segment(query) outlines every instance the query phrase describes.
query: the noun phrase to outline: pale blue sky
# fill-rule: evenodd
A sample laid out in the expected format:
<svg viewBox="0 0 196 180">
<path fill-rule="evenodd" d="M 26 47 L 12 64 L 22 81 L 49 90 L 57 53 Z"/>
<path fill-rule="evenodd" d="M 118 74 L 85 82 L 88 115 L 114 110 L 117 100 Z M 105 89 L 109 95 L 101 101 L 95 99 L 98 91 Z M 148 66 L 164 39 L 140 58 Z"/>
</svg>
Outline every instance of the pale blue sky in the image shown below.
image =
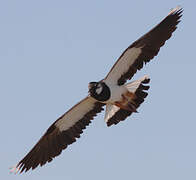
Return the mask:
<svg viewBox="0 0 196 180">
<path fill-rule="evenodd" d="M 122 0 L 118 1 L 111 0 L 107 1 L 62 1 L 36 0 L 32 1 L 22 0 L 0 0 L 0 7 L 0 112 L 1 126 L 0 137 L 1 141 L 0 156 L 0 179 L 30 180 L 43 179 L 51 180 L 58 178 L 73 180 L 81 179 L 90 180 L 110 179 L 115 180 L 124 179 L 145 180 L 171 180 L 175 179 L 182 180 L 186 179 L 191 180 L 196 180 L 196 120 L 195 115 L 196 85 L 195 35 L 196 29 L 195 14 L 195 0 L 185 1 L 170 0 L 160 1 L 155 0 L 141 1 Z M 148 74 L 151 78 L 149 96 L 139 109 L 139 113 L 135 114 L 116 126 L 108 128 L 103 119 L 104 113 L 100 114 L 86 130 L 78 141 L 72 145 L 50 163 L 42 167 L 24 174 L 18 175 L 9 174 L 9 167 L 16 164 L 33 146 L 49 126 L 61 115 L 81 99 L 87 95 L 88 82 L 102 79 L 107 73 L 116 60 L 131 43 L 149 30 L 169 13 L 170 9 L 180 4 L 184 9 L 184 15 L 181 22 L 173 36 L 160 51 L 159 55 L 150 62 L 135 78 Z"/>
</svg>

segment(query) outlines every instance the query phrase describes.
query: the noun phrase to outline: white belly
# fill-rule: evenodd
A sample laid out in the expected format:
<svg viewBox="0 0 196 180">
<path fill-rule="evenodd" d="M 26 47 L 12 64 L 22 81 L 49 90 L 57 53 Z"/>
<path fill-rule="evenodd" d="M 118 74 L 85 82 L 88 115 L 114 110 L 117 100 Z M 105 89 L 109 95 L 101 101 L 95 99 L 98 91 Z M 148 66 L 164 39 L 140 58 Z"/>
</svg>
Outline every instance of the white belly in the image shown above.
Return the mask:
<svg viewBox="0 0 196 180">
<path fill-rule="evenodd" d="M 127 90 L 124 86 L 120 86 L 111 84 L 112 85 L 108 84 L 106 85 L 110 88 L 111 94 L 110 99 L 104 102 L 105 103 L 109 103 L 113 104 L 114 102 L 119 101 L 122 99 L 122 94 L 124 94 Z"/>
</svg>

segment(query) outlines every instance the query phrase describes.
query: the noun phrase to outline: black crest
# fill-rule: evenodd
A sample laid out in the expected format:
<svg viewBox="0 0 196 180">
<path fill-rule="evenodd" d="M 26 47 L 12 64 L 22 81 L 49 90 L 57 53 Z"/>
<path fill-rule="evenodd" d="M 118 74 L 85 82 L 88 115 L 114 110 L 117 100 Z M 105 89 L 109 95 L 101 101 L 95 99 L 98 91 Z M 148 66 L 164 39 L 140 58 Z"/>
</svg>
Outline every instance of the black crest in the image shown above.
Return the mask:
<svg viewBox="0 0 196 180">
<path fill-rule="evenodd" d="M 89 89 L 90 96 L 91 96 L 97 100 L 102 102 L 105 101 L 109 100 L 109 99 L 111 95 L 111 93 L 109 87 L 103 82 L 90 82 L 88 87 Z"/>
</svg>

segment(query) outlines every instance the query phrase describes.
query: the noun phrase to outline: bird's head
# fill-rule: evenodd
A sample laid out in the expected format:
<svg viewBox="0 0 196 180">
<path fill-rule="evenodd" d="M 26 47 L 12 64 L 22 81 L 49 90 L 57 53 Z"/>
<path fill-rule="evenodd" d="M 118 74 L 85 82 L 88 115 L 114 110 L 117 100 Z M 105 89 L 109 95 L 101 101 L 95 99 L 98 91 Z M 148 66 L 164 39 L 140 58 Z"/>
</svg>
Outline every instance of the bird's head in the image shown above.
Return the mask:
<svg viewBox="0 0 196 180">
<path fill-rule="evenodd" d="M 102 84 L 99 82 L 90 82 L 88 85 L 88 87 L 89 91 L 88 91 L 91 96 L 95 95 L 94 94 L 98 95 L 102 92 L 103 88 Z"/>
<path fill-rule="evenodd" d="M 90 96 L 94 98 L 99 101 L 107 101 L 110 97 L 110 91 L 108 86 L 103 82 L 90 82 L 88 85 L 88 87 L 89 91 L 88 91 Z"/>
</svg>

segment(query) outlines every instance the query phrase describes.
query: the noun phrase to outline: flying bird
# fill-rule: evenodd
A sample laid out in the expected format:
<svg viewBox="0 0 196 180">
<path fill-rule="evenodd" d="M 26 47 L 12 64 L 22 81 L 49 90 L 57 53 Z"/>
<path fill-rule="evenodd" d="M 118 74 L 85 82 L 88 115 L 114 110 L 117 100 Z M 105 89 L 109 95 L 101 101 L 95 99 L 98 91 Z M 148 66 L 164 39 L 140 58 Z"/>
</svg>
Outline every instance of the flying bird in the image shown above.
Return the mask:
<svg viewBox="0 0 196 180">
<path fill-rule="evenodd" d="M 133 113 L 138 111 L 137 110 L 148 94 L 147 91 L 149 88 L 149 77 L 145 76 L 138 80 L 132 82 L 126 83 L 126 81 L 131 79 L 137 71 L 141 69 L 144 65 L 152 59 L 158 54 L 159 50 L 171 36 L 176 29 L 182 15 L 182 8 L 177 7 L 170 12 L 161 22 L 152 29 L 129 46 L 122 54 L 113 66 L 105 78 L 98 82 L 89 82 L 88 87 L 89 92 L 87 96 L 55 121 L 47 130 L 30 152 L 15 166 L 10 170 L 13 172 L 25 172 L 31 169 L 35 169 L 39 165 L 41 166 L 51 161 L 78 138 L 79 138 L 85 128 L 86 128 L 96 115 L 102 111 L 104 106 L 106 106 L 105 119 L 107 126 L 115 125 L 124 120 Z"/>
</svg>

